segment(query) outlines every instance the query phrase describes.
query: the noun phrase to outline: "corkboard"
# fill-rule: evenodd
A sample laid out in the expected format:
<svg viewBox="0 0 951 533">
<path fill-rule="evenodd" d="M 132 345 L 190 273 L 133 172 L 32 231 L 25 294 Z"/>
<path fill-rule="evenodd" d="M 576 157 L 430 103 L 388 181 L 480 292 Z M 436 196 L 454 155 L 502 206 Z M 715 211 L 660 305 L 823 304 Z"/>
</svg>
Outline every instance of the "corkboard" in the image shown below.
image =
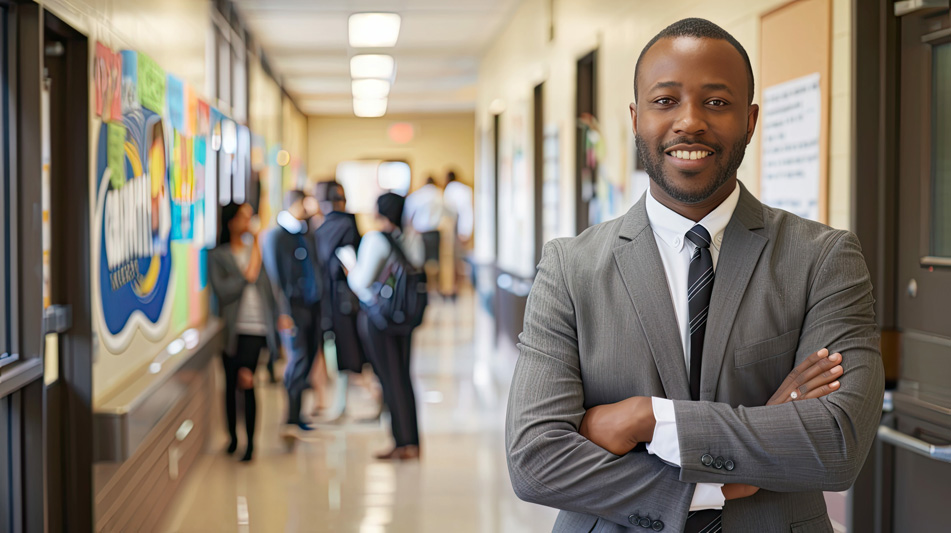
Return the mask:
<svg viewBox="0 0 951 533">
<path fill-rule="evenodd" d="M 820 118 L 819 191 L 818 206 L 820 222 L 828 223 L 829 124 L 832 40 L 832 9 L 831 0 L 796 0 L 762 16 L 760 30 L 761 50 L 760 78 L 757 82 L 759 95 L 765 88 L 818 72 L 819 76 L 821 109 Z"/>
</svg>

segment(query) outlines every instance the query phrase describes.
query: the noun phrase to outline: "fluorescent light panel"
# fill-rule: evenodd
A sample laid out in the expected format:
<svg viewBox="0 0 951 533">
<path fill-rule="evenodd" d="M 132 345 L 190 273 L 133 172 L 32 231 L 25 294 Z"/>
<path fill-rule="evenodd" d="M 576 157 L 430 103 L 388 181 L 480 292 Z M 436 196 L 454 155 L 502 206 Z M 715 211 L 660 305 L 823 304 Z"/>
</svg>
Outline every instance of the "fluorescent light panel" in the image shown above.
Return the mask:
<svg viewBox="0 0 951 533">
<path fill-rule="evenodd" d="M 399 36 L 401 17 L 395 13 L 356 13 L 349 16 L 349 43 L 352 48 L 382 48 L 395 46 Z"/>
<path fill-rule="evenodd" d="M 354 99 L 353 104 L 354 114 L 358 117 L 368 118 L 375 117 L 381 117 L 386 114 L 387 104 L 387 99 Z"/>
<path fill-rule="evenodd" d="M 373 100 L 384 99 L 388 96 L 390 89 L 390 84 L 387 80 L 371 79 L 352 80 L 352 94 L 354 99 L 365 100 Z"/>
<path fill-rule="evenodd" d="M 354 56 L 350 59 L 350 71 L 352 79 L 364 79 L 368 78 L 383 79 L 392 79 L 395 72 L 395 61 L 393 57 L 389 55 L 379 54 L 363 54 Z"/>
</svg>

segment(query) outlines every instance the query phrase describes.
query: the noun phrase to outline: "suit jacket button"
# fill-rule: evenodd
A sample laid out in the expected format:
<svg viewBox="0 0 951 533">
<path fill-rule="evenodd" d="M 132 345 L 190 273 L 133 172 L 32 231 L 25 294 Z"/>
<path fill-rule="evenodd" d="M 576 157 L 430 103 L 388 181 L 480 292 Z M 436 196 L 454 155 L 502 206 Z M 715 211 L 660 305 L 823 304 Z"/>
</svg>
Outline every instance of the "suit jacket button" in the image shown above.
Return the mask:
<svg viewBox="0 0 951 533">
<path fill-rule="evenodd" d="M 628 517 L 629 522 L 633 525 L 639 525 L 640 517 L 639 515 L 633 514 Z"/>
<path fill-rule="evenodd" d="M 639 525 L 643 528 L 650 528 L 651 526 L 651 520 L 648 518 L 641 518 L 639 522 Z"/>
<path fill-rule="evenodd" d="M 654 531 L 658 531 L 658 532 L 664 529 L 664 523 L 658 520 L 655 520 L 652 524 L 651 526 Z"/>
<path fill-rule="evenodd" d="M 701 461 L 704 466 L 710 466 L 714 461 L 714 459 L 712 455 L 708 454 L 704 454 L 701 458 Z"/>
<path fill-rule="evenodd" d="M 724 459 L 721 457 L 717 457 L 714 462 L 714 467 L 718 469 L 722 469 L 724 465 Z"/>
<path fill-rule="evenodd" d="M 735 466 L 734 462 L 731 460 L 727 460 L 724 464 L 724 466 L 726 470 L 730 471 L 734 470 Z"/>
</svg>

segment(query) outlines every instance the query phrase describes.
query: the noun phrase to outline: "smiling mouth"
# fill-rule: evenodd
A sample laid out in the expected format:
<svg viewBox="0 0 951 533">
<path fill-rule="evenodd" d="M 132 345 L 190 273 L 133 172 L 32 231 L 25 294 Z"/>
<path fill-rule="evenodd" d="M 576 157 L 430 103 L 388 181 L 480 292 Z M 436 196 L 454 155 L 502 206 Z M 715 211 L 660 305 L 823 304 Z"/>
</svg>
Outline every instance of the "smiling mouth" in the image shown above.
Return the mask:
<svg viewBox="0 0 951 533">
<path fill-rule="evenodd" d="M 713 155 L 713 152 L 702 150 L 689 151 L 687 150 L 674 150 L 665 153 L 677 159 L 686 160 L 698 160 Z"/>
</svg>

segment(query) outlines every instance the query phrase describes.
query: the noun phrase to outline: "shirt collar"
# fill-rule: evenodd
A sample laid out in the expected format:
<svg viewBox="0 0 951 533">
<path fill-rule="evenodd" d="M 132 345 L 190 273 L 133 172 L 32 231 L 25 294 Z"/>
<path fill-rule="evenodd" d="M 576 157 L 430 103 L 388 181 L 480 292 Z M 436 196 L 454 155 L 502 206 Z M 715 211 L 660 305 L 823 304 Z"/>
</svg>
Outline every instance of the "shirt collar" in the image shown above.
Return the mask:
<svg viewBox="0 0 951 533">
<path fill-rule="evenodd" d="M 680 215 L 662 204 L 648 191 L 646 201 L 646 208 L 648 219 L 653 231 L 660 237 L 663 242 L 679 252 L 685 244 L 685 234 L 697 223 L 701 224 L 710 234 L 713 240 L 713 246 L 718 250 L 720 249 L 724 232 L 734 212 L 740 198 L 740 187 L 738 183 L 732 193 L 718 206 L 700 221 L 696 223 Z"/>
<path fill-rule="evenodd" d="M 287 211 L 281 211 L 277 216 L 277 223 L 290 233 L 295 234 L 303 233 L 306 225 L 301 221 L 297 219 Z"/>
</svg>

